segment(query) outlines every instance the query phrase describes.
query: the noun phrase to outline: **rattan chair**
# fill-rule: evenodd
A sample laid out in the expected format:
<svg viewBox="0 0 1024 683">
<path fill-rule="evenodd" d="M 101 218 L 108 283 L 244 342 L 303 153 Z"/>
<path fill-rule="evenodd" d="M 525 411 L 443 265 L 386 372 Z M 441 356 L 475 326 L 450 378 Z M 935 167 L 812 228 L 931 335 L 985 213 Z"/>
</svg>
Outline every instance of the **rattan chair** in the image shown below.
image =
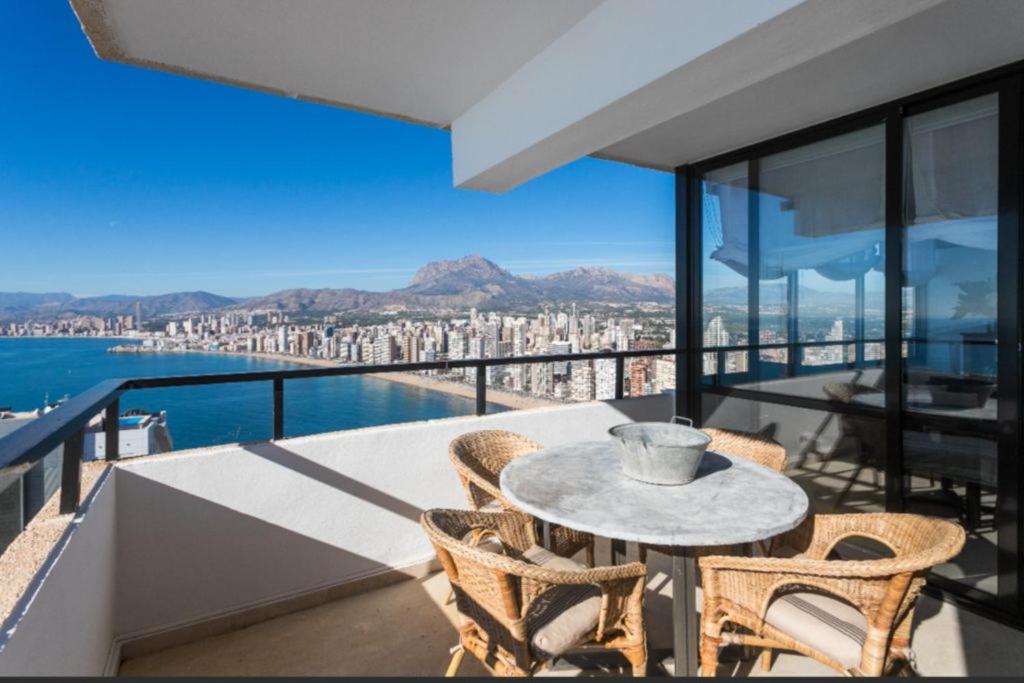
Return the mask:
<svg viewBox="0 0 1024 683">
<path fill-rule="evenodd" d="M 730 430 L 715 428 L 701 429 L 712 438 L 708 450 L 746 459 L 778 472 L 783 472 L 787 461 L 785 448 L 775 440 L 765 436 Z M 661 546 L 639 544 L 639 561 L 646 562 L 648 550 L 670 554 L 672 549 Z M 698 555 L 715 554 L 730 554 L 730 547 L 722 546 L 694 549 Z"/>
<path fill-rule="evenodd" d="M 496 676 L 529 676 L 547 667 L 551 662 L 580 645 L 595 643 L 621 652 L 631 664 L 634 675 L 645 675 L 647 654 L 643 612 L 646 566 L 637 562 L 618 566 L 591 568 L 538 547 L 533 517 L 521 512 L 484 512 L 434 509 L 424 513 L 420 520 L 452 585 L 462 623 L 459 631 L 460 649 L 456 651 L 446 675 L 455 675 L 465 650 L 477 658 Z"/>
<path fill-rule="evenodd" d="M 771 665 L 772 650 L 795 650 L 845 674 L 874 676 L 893 673 L 902 666 L 902 672 L 912 672 L 911 631 L 915 604 L 929 569 L 956 556 L 964 545 L 965 533 L 961 527 L 949 521 L 908 514 L 878 513 L 810 516 L 801 526 L 777 538 L 778 557 L 710 556 L 699 559 L 704 591 L 701 633 L 701 670 L 704 675 L 716 674 L 719 645 L 740 644 L 766 648 L 762 658 L 767 671 Z M 869 539 L 890 548 L 893 557 L 865 560 L 828 560 L 840 542 L 857 537 Z M 726 626 L 739 627 L 726 632 Z"/>
<path fill-rule="evenodd" d="M 500 430 L 479 430 L 462 435 L 450 443 L 449 454 L 467 496 L 471 509 L 485 511 L 518 510 L 515 506 L 502 495 L 499 485 L 500 472 L 506 465 L 519 456 L 542 449 L 543 445 L 515 432 Z M 594 566 L 594 540 L 591 534 L 576 531 L 565 527 L 553 526 L 551 530 L 551 551 L 563 557 L 572 557 L 582 550 L 586 551 L 587 565 Z"/>
<path fill-rule="evenodd" d="M 836 496 L 833 506 L 834 511 L 838 511 L 865 469 L 870 469 L 876 489 L 881 487 L 880 474 L 884 469 L 883 455 L 885 451 L 885 433 L 880 427 L 880 421 L 876 418 L 864 417 L 854 414 L 839 413 L 837 417 L 841 441 L 847 439 L 852 441 L 857 466 L 851 475 L 846 475 L 848 481 Z M 879 390 L 873 387 L 850 382 L 832 382 L 823 385 L 823 391 L 830 401 L 847 404 L 853 402 L 856 397 L 863 394 L 880 394 Z M 822 456 L 822 468 L 829 458 Z"/>
</svg>

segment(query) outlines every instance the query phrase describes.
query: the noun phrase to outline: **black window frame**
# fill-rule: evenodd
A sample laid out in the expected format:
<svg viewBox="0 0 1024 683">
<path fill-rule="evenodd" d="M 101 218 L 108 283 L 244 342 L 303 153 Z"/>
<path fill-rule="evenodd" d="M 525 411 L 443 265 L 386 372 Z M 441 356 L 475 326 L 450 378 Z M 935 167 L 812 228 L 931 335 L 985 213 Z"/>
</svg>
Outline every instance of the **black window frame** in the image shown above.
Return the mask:
<svg viewBox="0 0 1024 683">
<path fill-rule="evenodd" d="M 914 415 L 908 420 L 902 404 L 903 210 L 904 118 L 990 93 L 999 93 L 998 224 L 998 398 L 996 423 L 976 422 L 976 431 L 996 438 L 998 448 L 997 483 L 997 594 L 990 594 L 939 576 L 929 576 L 930 592 L 1020 628 L 1024 628 L 1024 596 L 1020 590 L 1024 576 L 1024 510 L 1020 509 L 1024 473 L 1017 450 L 1024 428 L 1022 344 L 1024 273 L 1020 267 L 1024 210 L 1024 136 L 1021 117 L 1024 106 L 1024 61 L 1017 62 L 676 168 L 676 227 L 677 331 L 677 372 L 676 413 L 700 420 L 704 393 L 838 413 L 851 413 L 884 419 L 886 427 L 886 509 L 903 512 L 903 428 L 945 419 Z M 707 172 L 741 162 L 755 167 L 760 158 L 877 125 L 885 125 L 885 234 L 886 246 L 885 289 L 886 401 L 882 409 L 726 386 L 702 383 L 703 329 L 701 181 Z M 889 364 L 896 360 L 898 371 Z"/>
</svg>

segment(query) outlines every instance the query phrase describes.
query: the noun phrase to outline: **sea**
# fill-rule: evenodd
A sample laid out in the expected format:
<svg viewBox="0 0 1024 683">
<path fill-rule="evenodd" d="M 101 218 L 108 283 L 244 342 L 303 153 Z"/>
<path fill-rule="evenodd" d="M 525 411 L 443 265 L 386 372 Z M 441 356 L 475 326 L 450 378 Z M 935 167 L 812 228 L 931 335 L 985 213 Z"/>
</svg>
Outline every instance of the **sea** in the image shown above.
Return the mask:
<svg viewBox="0 0 1024 683">
<path fill-rule="evenodd" d="M 107 353 L 113 345 L 138 342 L 106 338 L 0 338 L 0 406 L 20 410 L 31 410 L 81 392 L 104 379 L 260 371 L 309 367 L 293 363 L 229 354 L 181 353 Z M 284 383 L 284 435 L 293 436 L 403 422 L 474 414 L 475 402 L 471 399 L 365 376 L 289 380 Z M 272 434 L 272 383 L 268 381 L 127 391 L 120 399 L 121 412 L 135 408 L 152 412 L 166 411 L 175 450 L 229 443 L 269 439 Z"/>
</svg>

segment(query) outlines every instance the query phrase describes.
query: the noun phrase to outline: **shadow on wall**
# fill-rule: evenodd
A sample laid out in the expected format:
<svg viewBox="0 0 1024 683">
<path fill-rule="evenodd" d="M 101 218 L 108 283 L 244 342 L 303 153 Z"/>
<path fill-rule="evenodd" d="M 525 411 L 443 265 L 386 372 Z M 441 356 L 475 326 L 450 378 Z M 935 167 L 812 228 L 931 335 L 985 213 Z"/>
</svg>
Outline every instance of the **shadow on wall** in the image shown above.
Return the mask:
<svg viewBox="0 0 1024 683">
<path fill-rule="evenodd" d="M 667 394 L 631 398 L 623 400 L 605 402 L 623 416 L 624 421 L 652 421 L 667 422 L 672 419 L 674 410 L 674 398 Z"/>
<path fill-rule="evenodd" d="M 327 467 L 271 442 L 263 442 L 243 445 L 242 449 L 252 454 L 349 495 L 403 517 L 418 524 L 423 510 L 381 490 L 358 481 L 336 470 Z"/>
<path fill-rule="evenodd" d="M 123 510 L 149 510 L 147 514 L 119 522 L 118 566 L 127 570 L 119 574 L 120 596 L 117 632 L 128 638 L 188 622 L 199 621 L 340 584 L 358 578 L 386 572 L 392 567 L 292 528 L 288 528 L 122 469 L 123 485 L 118 481 L 119 507 Z M 392 500 L 369 487 L 361 489 L 342 481 L 352 495 L 365 496 L 376 504 L 395 507 Z M 407 504 L 397 508 L 399 514 L 418 519 L 418 511 Z M 296 527 L 311 528 L 300 519 Z M 280 518 L 289 519 L 286 510 Z M 347 524 L 347 519 L 333 522 Z"/>
</svg>

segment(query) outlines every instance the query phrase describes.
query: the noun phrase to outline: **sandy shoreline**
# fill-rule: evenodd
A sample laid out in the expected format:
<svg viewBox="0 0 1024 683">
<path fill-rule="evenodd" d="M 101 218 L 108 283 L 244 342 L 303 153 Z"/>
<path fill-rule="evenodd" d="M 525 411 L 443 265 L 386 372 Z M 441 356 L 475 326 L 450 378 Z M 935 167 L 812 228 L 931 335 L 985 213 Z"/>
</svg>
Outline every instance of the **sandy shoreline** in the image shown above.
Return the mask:
<svg viewBox="0 0 1024 683">
<path fill-rule="evenodd" d="M 475 387 L 471 384 L 448 381 L 412 372 L 391 372 L 387 373 L 369 373 L 361 376 L 373 379 L 398 383 L 404 385 L 471 399 L 475 399 Z M 338 363 L 323 359 L 299 357 L 284 354 L 228 351 L 212 351 L 197 349 L 189 349 L 180 351 L 155 351 L 151 353 L 200 353 L 212 355 L 228 355 L 283 362 L 316 367 L 341 367 Z M 513 393 L 489 387 L 487 391 L 487 402 L 493 404 L 514 409 L 523 409 L 559 405 L 556 401 Z"/>
</svg>

